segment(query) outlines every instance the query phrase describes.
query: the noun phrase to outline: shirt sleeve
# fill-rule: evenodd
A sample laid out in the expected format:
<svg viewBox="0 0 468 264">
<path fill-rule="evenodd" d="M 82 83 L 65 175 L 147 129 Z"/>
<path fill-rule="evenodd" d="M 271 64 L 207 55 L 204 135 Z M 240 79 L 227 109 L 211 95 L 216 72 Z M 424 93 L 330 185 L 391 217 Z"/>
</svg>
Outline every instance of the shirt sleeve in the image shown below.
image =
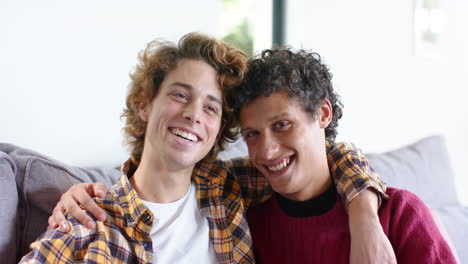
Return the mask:
<svg viewBox="0 0 468 264">
<path fill-rule="evenodd" d="M 256 169 L 249 157 L 242 157 L 224 161 L 226 162 L 227 169 L 232 180 L 238 183 L 240 188 L 241 196 L 245 207 L 248 208 L 251 206 L 262 203 L 269 199 L 272 195 L 272 191 L 271 187 L 262 174 Z"/>
<path fill-rule="evenodd" d="M 349 143 L 337 143 L 327 142 L 327 157 L 331 175 L 335 183 L 338 193 L 342 199 L 345 206 L 347 208 L 350 202 L 360 194 L 360 193 L 368 188 L 372 188 L 377 194 L 379 198 L 379 206 L 382 198 L 388 198 L 386 191 L 386 186 L 379 178 L 377 174 L 370 166 L 366 157 L 362 154 L 360 150 L 356 149 L 354 145 Z"/>
<path fill-rule="evenodd" d="M 75 240 L 71 233 L 66 233 L 56 229 L 48 229 L 45 233 L 40 236 L 39 239 L 34 242 L 30 245 L 31 251 L 22 258 L 19 263 L 74 263 L 74 259 L 73 257 L 75 250 Z"/>
<path fill-rule="evenodd" d="M 76 219 L 67 214 L 67 219 L 70 229 L 68 232 L 63 232 L 58 229 L 49 229 L 44 233 L 34 242 L 30 246 L 31 251 L 23 257 L 19 263 L 69 263 L 84 262 L 88 261 L 94 263 L 99 259 L 99 255 L 109 256 L 108 252 L 103 253 L 107 248 L 107 242 L 97 237 L 97 228 L 89 229 L 80 224 Z"/>
</svg>

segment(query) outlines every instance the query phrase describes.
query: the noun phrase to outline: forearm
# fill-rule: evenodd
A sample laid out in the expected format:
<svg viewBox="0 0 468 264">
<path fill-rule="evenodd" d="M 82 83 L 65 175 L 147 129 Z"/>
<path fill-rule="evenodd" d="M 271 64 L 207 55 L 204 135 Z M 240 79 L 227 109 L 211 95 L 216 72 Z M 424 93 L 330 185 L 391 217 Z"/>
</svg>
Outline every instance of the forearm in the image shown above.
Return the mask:
<svg viewBox="0 0 468 264">
<path fill-rule="evenodd" d="M 381 225 L 378 213 L 378 207 L 379 199 L 375 192 L 370 188 L 365 190 L 350 203 L 348 208 L 350 233 L 351 237 L 351 245 L 350 264 L 375 263 L 396 264 L 396 257 L 392 246 Z"/>
<path fill-rule="evenodd" d="M 373 189 L 368 188 L 360 193 L 358 196 L 349 203 L 348 208 L 349 220 L 350 228 L 357 224 L 362 224 L 362 221 L 379 223 L 378 211 L 379 205 L 379 199 L 376 193 Z"/>
<path fill-rule="evenodd" d="M 360 151 L 350 144 L 344 144 L 328 143 L 327 147 L 328 161 L 331 175 L 335 182 L 338 191 L 348 211 L 351 242 L 350 263 L 396 263 L 396 259 L 391 245 L 381 226 L 378 214 L 378 210 L 381 198 L 387 198 L 386 187 L 380 180 L 377 175 L 368 164 L 367 160 Z"/>
<path fill-rule="evenodd" d="M 372 232 L 378 229 L 381 230 L 382 228 L 380 224 L 378 213 L 378 197 L 375 192 L 369 189 L 365 189 L 360 195 L 350 202 L 348 209 L 350 234 L 352 238 L 356 237 L 360 237 L 363 235 L 368 235 L 364 233 Z"/>
</svg>

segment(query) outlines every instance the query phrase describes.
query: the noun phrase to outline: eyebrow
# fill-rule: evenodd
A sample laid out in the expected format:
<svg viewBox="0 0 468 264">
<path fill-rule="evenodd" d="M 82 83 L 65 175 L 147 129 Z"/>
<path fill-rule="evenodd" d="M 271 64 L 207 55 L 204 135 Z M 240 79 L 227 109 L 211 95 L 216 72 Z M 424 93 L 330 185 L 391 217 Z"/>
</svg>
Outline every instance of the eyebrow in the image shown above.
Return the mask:
<svg viewBox="0 0 468 264">
<path fill-rule="evenodd" d="M 187 90 L 193 90 L 193 86 L 190 85 L 185 83 L 179 82 L 175 82 L 170 86 L 179 86 Z M 222 106 L 222 102 L 221 99 L 220 99 L 215 96 L 208 94 L 207 97 L 210 101 L 217 103 L 221 106 Z"/>
<path fill-rule="evenodd" d="M 252 128 L 248 127 L 246 128 L 241 128 L 240 131 L 241 135 L 242 134 L 248 131 L 253 130 Z"/>
<path fill-rule="evenodd" d="M 267 121 L 270 122 L 281 118 L 290 116 L 290 113 L 286 112 L 282 112 L 282 113 L 275 115 L 268 119 Z M 241 133 L 244 133 L 251 130 L 255 130 L 253 128 L 249 127 L 242 128 L 241 126 Z"/>
<path fill-rule="evenodd" d="M 282 112 L 282 113 L 275 115 L 268 119 L 269 123 L 270 122 L 277 119 L 290 116 L 290 113 L 288 112 Z"/>
</svg>

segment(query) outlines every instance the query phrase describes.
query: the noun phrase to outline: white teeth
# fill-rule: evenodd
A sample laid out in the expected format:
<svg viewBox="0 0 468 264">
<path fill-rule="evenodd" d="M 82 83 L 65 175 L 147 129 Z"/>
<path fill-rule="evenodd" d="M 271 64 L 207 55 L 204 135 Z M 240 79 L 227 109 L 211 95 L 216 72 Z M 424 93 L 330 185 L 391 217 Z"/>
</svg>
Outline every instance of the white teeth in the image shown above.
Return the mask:
<svg viewBox="0 0 468 264">
<path fill-rule="evenodd" d="M 183 137 L 185 139 L 196 142 L 198 141 L 198 137 L 195 135 L 194 134 L 183 131 L 177 128 L 174 128 L 170 130 L 173 134 Z"/>
<path fill-rule="evenodd" d="M 284 168 L 288 165 L 290 161 L 288 157 L 287 159 L 285 159 L 277 165 L 269 167 L 268 165 L 268 169 L 272 171 L 278 171 Z"/>
</svg>

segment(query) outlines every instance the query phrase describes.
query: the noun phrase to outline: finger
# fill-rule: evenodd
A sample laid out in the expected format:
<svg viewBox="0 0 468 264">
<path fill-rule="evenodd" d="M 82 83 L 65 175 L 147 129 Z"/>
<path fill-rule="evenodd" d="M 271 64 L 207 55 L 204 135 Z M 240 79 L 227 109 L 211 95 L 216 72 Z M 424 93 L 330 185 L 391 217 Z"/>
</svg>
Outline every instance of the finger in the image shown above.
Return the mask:
<svg viewBox="0 0 468 264">
<path fill-rule="evenodd" d="M 107 192 L 108 191 L 106 186 L 102 183 L 101 184 L 100 182 L 91 184 L 92 186 L 93 192 L 96 196 L 100 198 L 104 198 Z"/>
<path fill-rule="evenodd" d="M 59 226 L 55 223 L 56 222 L 52 220 L 52 216 L 51 215 L 48 219 L 48 228 L 54 229 L 58 227 Z"/>
<path fill-rule="evenodd" d="M 94 228 L 94 222 L 79 205 L 78 201 L 74 199 L 63 199 L 62 202 L 63 206 L 68 213 L 70 215 L 75 218 L 78 222 L 82 224 L 86 227 L 90 229 Z M 60 223 L 60 227 L 61 229 L 65 227 L 66 221 L 61 221 L 63 222 L 58 222 Z"/>
<path fill-rule="evenodd" d="M 54 228 L 54 229 L 58 227 L 59 223 L 60 223 L 66 220 L 65 218 L 64 211 L 61 206 L 61 205 L 60 201 L 53 210 L 52 214 L 49 218 L 49 227 Z"/>
<path fill-rule="evenodd" d="M 58 227 L 58 224 L 54 221 L 52 216 L 51 215 L 48 219 L 48 228 L 55 229 Z"/>
<path fill-rule="evenodd" d="M 89 212 L 100 221 L 104 221 L 106 219 L 106 215 L 103 210 L 99 207 L 91 197 L 95 195 L 94 187 L 95 185 L 99 195 L 99 191 L 100 192 L 104 193 L 104 197 L 107 190 L 105 185 L 101 183 L 84 183 L 72 186 L 68 192 L 62 196 L 63 201 L 67 203 L 64 207 L 73 216 L 77 218 L 82 215 L 81 212 L 82 211 L 78 212 L 75 207 L 77 204 Z M 87 226 L 91 226 L 91 224 L 84 222 L 79 222 Z M 89 216 L 83 219 L 89 222 Z M 76 211 L 79 215 L 73 215 Z"/>
<path fill-rule="evenodd" d="M 106 215 L 104 211 L 96 203 L 87 193 L 77 193 L 75 196 L 75 200 L 80 204 L 82 208 L 86 210 L 96 217 L 98 220 L 103 221 L 106 219 Z"/>
</svg>

